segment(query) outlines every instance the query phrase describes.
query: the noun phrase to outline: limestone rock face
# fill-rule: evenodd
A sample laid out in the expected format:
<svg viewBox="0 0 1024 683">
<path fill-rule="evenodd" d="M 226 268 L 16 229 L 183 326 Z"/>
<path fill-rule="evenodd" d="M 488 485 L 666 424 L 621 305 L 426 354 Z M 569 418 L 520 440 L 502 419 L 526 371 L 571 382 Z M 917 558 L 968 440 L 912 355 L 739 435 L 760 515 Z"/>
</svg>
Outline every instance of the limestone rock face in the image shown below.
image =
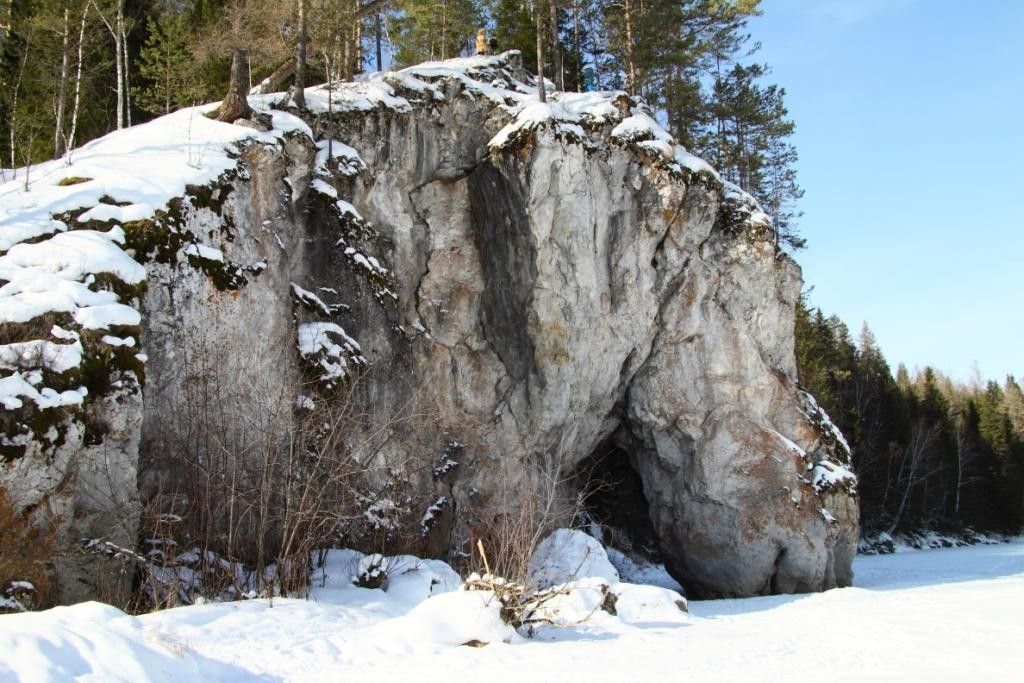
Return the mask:
<svg viewBox="0 0 1024 683">
<path fill-rule="evenodd" d="M 848 463 L 849 454 L 821 411 L 797 387 L 793 346 L 794 310 L 801 284 L 799 267 L 777 248 L 749 201 L 708 174 L 678 172 L 644 149 L 616 142 L 612 126 L 592 125 L 583 139 L 570 139 L 555 126 L 535 128 L 520 145 L 486 145 L 509 121 L 491 104 L 464 91 L 461 82 L 446 83 L 445 105 L 396 120 L 366 117 L 336 133 L 356 148 L 370 170 L 355 180 L 348 196 L 359 211 L 393 246 L 383 254 L 396 276 L 397 324 L 414 333 L 410 348 L 400 350 L 376 330 L 345 325 L 357 339 L 372 338 L 376 364 L 409 363 L 398 382 L 415 387 L 458 441 L 474 444 L 475 458 L 451 487 L 453 508 L 465 512 L 481 500 L 506 501 L 508 489 L 527 484 L 531 462 L 569 472 L 610 437 L 620 445 L 641 477 L 652 520 L 670 570 L 695 594 L 732 595 L 819 590 L 850 583 L 858 514 L 849 473 L 815 484 L 818 462 Z M 463 547 L 469 531 L 454 524 L 448 546 Z"/>
<path fill-rule="evenodd" d="M 215 183 L 217 201 L 182 211 L 175 228 L 218 248 L 221 261 L 182 242 L 175 258 L 145 261 L 149 283 L 139 302 L 142 346 L 148 355 L 142 399 L 124 403 L 119 419 L 142 432 L 119 451 L 139 470 L 138 487 L 124 483 L 128 498 L 175 500 L 175 468 L 162 459 L 169 438 L 193 422 L 198 376 L 236 378 L 216 383 L 226 442 L 249 443 L 255 414 L 263 431 L 286 439 L 304 408 L 347 394 L 371 420 L 353 423 L 345 437 L 346 456 L 361 466 L 366 518 L 378 525 L 381 511 L 406 507 L 431 553 L 464 553 L 499 522 L 528 508 L 559 524 L 570 524 L 587 461 L 609 443 L 640 479 L 649 523 L 670 571 L 692 594 L 732 596 L 818 590 L 850 583 L 858 520 L 855 484 L 843 438 L 797 384 L 793 346 L 794 310 L 801 284 L 799 267 L 776 247 L 767 219 L 753 201 L 672 142 L 643 104 L 620 95 L 562 94 L 541 110 L 514 53 L 428 65 L 331 91 L 309 89 L 310 110 L 274 143 L 243 144 L 235 172 Z M 267 96 L 253 105 L 279 125 L 285 104 Z"/>
<path fill-rule="evenodd" d="M 3 557 L 5 569 L 37 570 L 22 576 L 33 583 L 42 605 L 55 601 L 67 604 L 98 598 L 124 604 L 133 586 L 130 572 L 97 571 L 95 558 L 82 548 L 82 540 L 100 538 L 124 548 L 135 545 L 141 509 L 136 481 L 142 410 L 141 398 L 135 391 L 117 391 L 92 403 L 80 420 L 64 417 L 51 433 L 59 433 L 59 443 L 52 444 L 45 438 L 28 441 L 25 454 L 0 468 L 0 490 L 14 517 L 4 519 L 4 533 L 9 535 L 3 550 L 12 551 L 21 557 Z M 95 433 L 102 431 L 102 442 Z"/>
</svg>

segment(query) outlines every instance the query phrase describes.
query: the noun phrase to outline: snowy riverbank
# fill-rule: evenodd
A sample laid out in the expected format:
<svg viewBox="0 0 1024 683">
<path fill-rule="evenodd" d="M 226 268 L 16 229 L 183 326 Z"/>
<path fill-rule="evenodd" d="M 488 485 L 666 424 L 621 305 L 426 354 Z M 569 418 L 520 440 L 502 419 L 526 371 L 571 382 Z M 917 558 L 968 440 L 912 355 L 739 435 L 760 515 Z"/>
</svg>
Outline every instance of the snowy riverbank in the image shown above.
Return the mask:
<svg viewBox="0 0 1024 683">
<path fill-rule="evenodd" d="M 41 613 L 0 617 L 0 679 L 77 680 L 362 681 L 505 681 L 725 681 L 976 680 L 1017 680 L 1024 667 L 1024 539 L 1007 544 L 911 552 L 856 558 L 856 587 L 817 594 L 690 602 L 690 615 L 665 610 L 664 594 L 633 596 L 628 614 L 614 616 L 598 610 L 583 626 L 544 630 L 531 640 L 514 635 L 495 618 L 494 610 L 473 593 L 436 593 L 448 577 L 438 566 L 394 593 L 345 586 L 313 593 L 315 600 L 264 600 L 186 607 L 135 618 L 93 603 Z M 485 648 L 455 645 L 482 634 L 493 636 Z M 417 593 L 436 595 L 415 605 Z"/>
</svg>

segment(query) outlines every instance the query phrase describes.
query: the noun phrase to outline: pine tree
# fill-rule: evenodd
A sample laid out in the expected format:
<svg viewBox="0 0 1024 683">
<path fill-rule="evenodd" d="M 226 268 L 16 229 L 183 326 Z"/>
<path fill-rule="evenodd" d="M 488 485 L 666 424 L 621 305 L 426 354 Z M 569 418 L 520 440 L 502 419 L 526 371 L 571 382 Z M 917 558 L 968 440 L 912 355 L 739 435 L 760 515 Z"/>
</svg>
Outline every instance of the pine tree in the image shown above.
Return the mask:
<svg viewBox="0 0 1024 683">
<path fill-rule="evenodd" d="M 796 204 L 805 192 L 797 185 L 795 165 L 798 159 L 797 149 L 787 140 L 792 131 L 792 126 L 789 131 L 770 136 L 766 142 L 763 181 L 758 193 L 764 207 L 771 217 L 777 244 L 785 245 L 792 249 L 800 249 L 806 245 L 806 240 L 800 236 L 795 223 L 803 213 L 796 208 Z"/>
<path fill-rule="evenodd" d="M 1024 516 L 1022 490 L 1024 483 L 1022 468 L 1024 461 L 1024 449 L 1020 436 L 1015 431 L 1010 418 L 1003 407 L 1004 397 L 1002 390 L 996 382 L 988 382 L 977 398 L 978 416 L 978 431 L 984 444 L 992 452 L 992 476 L 995 481 L 994 489 L 996 516 L 1009 528 L 1019 527 Z"/>
<path fill-rule="evenodd" d="M 482 22 L 480 8 L 474 0 L 404 0 L 401 4 L 402 14 L 394 20 L 395 31 L 393 37 L 396 50 L 395 61 L 403 66 L 424 61 L 447 59 L 468 54 L 474 38 Z"/>
<path fill-rule="evenodd" d="M 493 34 L 497 41 L 500 50 L 518 50 L 522 52 L 524 67 L 533 74 L 537 72 L 536 57 L 536 40 L 535 25 L 531 4 L 522 0 L 496 0 L 490 10 L 494 25 Z"/>
<path fill-rule="evenodd" d="M 860 333 L 853 376 L 852 395 L 853 429 L 845 433 L 853 449 L 854 465 L 861 483 L 859 487 L 862 501 L 862 518 L 868 528 L 882 528 L 891 472 L 893 445 L 902 441 L 903 426 L 909 423 L 904 402 L 883 355 L 871 330 L 865 322 Z"/>
<path fill-rule="evenodd" d="M 578 67 L 576 89 L 582 91 L 590 87 L 596 90 L 606 90 L 619 89 L 623 85 L 614 55 L 610 52 L 608 36 L 609 28 L 604 13 L 604 0 L 578 0 L 573 3 L 572 47 Z"/>
<path fill-rule="evenodd" d="M 868 531 L 907 532 L 925 529 L 959 530 L 968 527 L 983 530 L 1017 531 L 1024 520 L 1024 444 L 1009 415 L 1010 392 L 1019 397 L 1021 388 L 1009 377 L 1004 389 L 994 382 L 960 384 L 929 367 L 912 376 L 901 363 L 894 378 L 868 325 L 863 326 L 854 355 L 850 356 L 845 325 L 817 310 L 810 310 L 802 298 L 797 308 L 795 344 L 800 382 L 815 395 L 844 433 L 852 448 L 853 464 L 858 474 L 862 522 Z"/>
<path fill-rule="evenodd" d="M 148 36 L 140 52 L 138 62 L 139 75 L 148 83 L 136 91 L 136 102 L 143 110 L 155 113 L 167 113 L 198 102 L 199 94 L 194 75 L 194 58 L 190 49 L 191 37 L 185 14 L 162 14 L 157 20 L 150 19 L 147 26 Z"/>
<path fill-rule="evenodd" d="M 768 74 L 768 66 L 757 64 L 746 66 L 735 64 L 731 69 L 717 77 L 714 84 L 710 109 L 715 125 L 708 133 L 704 146 L 711 161 L 726 178 L 757 197 L 766 195 L 765 170 L 768 150 L 772 143 L 787 138 L 794 131 L 794 124 L 786 119 L 787 112 L 783 103 L 784 91 L 775 85 L 763 86 L 758 82 Z M 780 152 L 776 156 L 783 164 L 787 158 Z"/>
</svg>

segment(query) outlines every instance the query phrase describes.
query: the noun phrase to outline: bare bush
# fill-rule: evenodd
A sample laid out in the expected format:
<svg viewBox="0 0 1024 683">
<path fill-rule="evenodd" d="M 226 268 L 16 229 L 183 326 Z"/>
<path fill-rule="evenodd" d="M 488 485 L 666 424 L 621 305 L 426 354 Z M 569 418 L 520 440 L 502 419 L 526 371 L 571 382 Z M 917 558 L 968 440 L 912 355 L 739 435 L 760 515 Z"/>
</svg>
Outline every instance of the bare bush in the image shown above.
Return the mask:
<svg viewBox="0 0 1024 683">
<path fill-rule="evenodd" d="M 568 626 L 584 622 L 592 613 L 567 622 L 553 618 L 552 602 L 578 588 L 570 586 L 545 586 L 539 582 L 531 562 L 542 540 L 557 529 L 568 526 L 581 515 L 588 485 L 583 475 L 570 472 L 564 448 L 559 448 L 551 453 L 534 459 L 520 487 L 513 491 L 502 491 L 503 500 L 489 508 L 500 512 L 487 516 L 475 516 L 470 523 L 475 537 L 470 566 L 472 570 L 466 582 L 466 589 L 491 591 L 502 604 L 501 617 L 506 622 L 530 636 L 539 625 Z M 594 610 L 603 609 L 614 613 L 614 595 L 609 592 L 607 585 L 591 587 L 602 592 Z"/>
<path fill-rule="evenodd" d="M 527 469 L 518 488 L 501 490 L 498 500 L 491 499 L 486 506 L 488 514 L 475 514 L 471 511 L 470 525 L 473 535 L 471 565 L 470 570 L 479 572 L 484 567 L 484 559 L 479 551 L 481 543 L 486 550 L 489 562 L 488 572 L 515 582 L 528 582 L 530 559 L 542 539 L 557 528 L 568 526 L 577 518 L 582 507 L 586 487 L 570 472 L 564 448 L 560 447 L 550 453 L 540 455 L 528 461 Z"/>
<path fill-rule="evenodd" d="M 484 566 L 484 574 L 472 573 L 464 583 L 466 590 L 490 591 L 501 604 L 500 616 L 504 622 L 532 637 L 539 626 L 571 627 L 584 623 L 598 611 L 602 610 L 614 615 L 616 598 L 609 585 L 603 582 L 590 586 L 575 586 L 571 582 L 553 586 L 539 586 L 528 574 L 523 581 L 510 580 L 492 573 L 482 541 L 478 541 L 477 551 Z M 557 603 L 559 599 L 570 595 L 577 590 L 595 590 L 600 598 L 588 612 L 574 618 L 566 619 L 561 616 Z M 572 575 L 575 581 L 581 568 L 581 564 Z"/>
<path fill-rule="evenodd" d="M 430 495 L 431 470 L 442 444 L 431 414 L 423 410 L 416 391 L 388 404 L 373 395 L 372 369 L 352 374 L 328 391 L 315 381 L 298 379 L 287 387 L 262 378 L 259 368 L 238 367 L 239 357 L 198 337 L 190 351 L 178 394 L 167 399 L 160 417 L 163 433 L 149 447 L 160 455 L 149 466 L 149 509 L 144 534 L 150 541 L 147 558 L 160 567 L 176 570 L 200 585 L 177 591 L 169 580 L 161 590 L 152 590 L 152 579 L 167 573 L 149 572 L 145 578 L 153 606 L 164 605 L 167 600 L 190 601 L 196 593 L 224 596 L 303 594 L 308 590 L 311 554 L 317 549 L 345 545 L 371 551 L 416 550 L 421 545 L 423 513 L 436 498 Z M 233 585 L 218 585 L 208 565 L 221 563 L 248 569 Z M 194 558 L 218 558 L 197 568 Z M 240 576 L 234 568 L 227 577 Z"/>
</svg>

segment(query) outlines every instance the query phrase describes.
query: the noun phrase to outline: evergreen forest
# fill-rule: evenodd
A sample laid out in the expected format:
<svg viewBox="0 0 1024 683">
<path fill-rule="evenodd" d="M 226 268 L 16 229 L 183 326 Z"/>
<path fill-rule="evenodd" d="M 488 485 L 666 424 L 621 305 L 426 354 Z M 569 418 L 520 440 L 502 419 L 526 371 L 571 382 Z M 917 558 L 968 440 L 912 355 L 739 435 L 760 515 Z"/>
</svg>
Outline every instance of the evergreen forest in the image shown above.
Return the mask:
<svg viewBox="0 0 1024 683">
<path fill-rule="evenodd" d="M 894 375 L 866 323 L 855 341 L 844 322 L 802 302 L 797 307 L 796 351 L 800 383 L 815 396 L 848 440 L 859 482 L 863 532 L 910 533 L 926 529 L 960 533 L 966 529 L 1019 532 L 1024 516 L 1024 391 L 1011 374 L 1002 383 L 974 378 L 968 382 L 958 382 L 927 366 L 912 373 L 901 363 Z"/>
</svg>

